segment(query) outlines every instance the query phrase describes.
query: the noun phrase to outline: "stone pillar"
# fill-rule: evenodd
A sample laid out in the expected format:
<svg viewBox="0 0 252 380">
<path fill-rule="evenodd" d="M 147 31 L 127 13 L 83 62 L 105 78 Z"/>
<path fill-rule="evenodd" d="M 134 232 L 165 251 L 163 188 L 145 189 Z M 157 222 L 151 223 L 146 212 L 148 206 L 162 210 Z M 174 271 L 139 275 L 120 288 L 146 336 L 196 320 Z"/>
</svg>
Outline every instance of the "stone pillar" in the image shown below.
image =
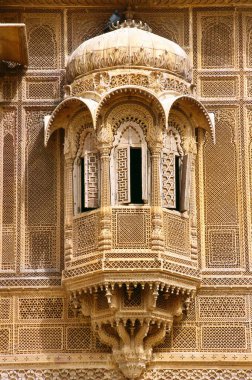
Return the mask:
<svg viewBox="0 0 252 380">
<path fill-rule="evenodd" d="M 70 261 L 72 257 L 73 251 L 73 240 L 72 236 L 73 224 L 73 158 L 68 155 L 65 155 L 65 261 L 66 263 Z"/>
<path fill-rule="evenodd" d="M 101 189 L 100 222 L 100 231 L 98 241 L 99 239 L 99 250 L 102 251 L 110 250 L 112 243 L 112 212 L 111 208 L 110 185 L 110 154 L 112 145 L 113 137 L 112 131 L 109 125 L 105 125 L 101 124 L 98 129 L 97 135 L 98 147 L 100 152 L 101 170 Z"/>
<path fill-rule="evenodd" d="M 151 189 L 151 196 L 152 218 L 152 227 L 151 242 L 153 250 L 163 251 L 164 249 L 163 221 L 161 196 L 160 181 L 160 163 L 161 147 L 159 144 L 151 147 L 151 170 L 152 174 L 151 183 L 152 184 Z"/>
<path fill-rule="evenodd" d="M 164 250 L 164 242 L 163 223 L 162 204 L 160 184 L 160 159 L 163 142 L 162 127 L 159 125 L 154 127 L 150 127 L 147 133 L 147 139 L 148 143 L 151 153 L 151 201 L 152 223 L 151 245 L 153 250 L 162 251 Z"/>
<path fill-rule="evenodd" d="M 99 247 L 102 251 L 111 249 L 112 239 L 112 234 L 111 227 L 112 229 L 111 213 L 111 209 L 110 186 L 110 149 L 107 147 L 100 147 L 101 172 L 101 205 L 100 224 Z"/>
</svg>

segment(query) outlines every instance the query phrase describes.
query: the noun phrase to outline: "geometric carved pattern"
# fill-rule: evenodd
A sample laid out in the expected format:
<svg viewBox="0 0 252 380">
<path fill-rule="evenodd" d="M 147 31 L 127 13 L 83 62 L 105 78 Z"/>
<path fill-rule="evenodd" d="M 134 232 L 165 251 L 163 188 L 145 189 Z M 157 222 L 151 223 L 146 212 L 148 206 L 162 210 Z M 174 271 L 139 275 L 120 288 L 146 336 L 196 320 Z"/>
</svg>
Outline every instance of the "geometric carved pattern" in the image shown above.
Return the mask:
<svg viewBox="0 0 252 380">
<path fill-rule="evenodd" d="M 59 78 L 55 77 L 30 77 L 26 79 L 26 99 L 33 100 L 49 99 L 51 100 L 60 98 L 59 87 Z"/>
<path fill-rule="evenodd" d="M 238 230 L 236 227 L 232 228 L 232 226 L 228 227 L 224 226 L 219 226 L 221 227 L 215 228 L 211 227 L 207 228 L 208 234 L 207 233 L 209 247 L 209 251 L 207 257 L 207 268 L 218 268 L 239 267 L 240 265 L 239 246 L 237 246 L 238 234 Z"/>
<path fill-rule="evenodd" d="M 60 28 L 60 14 L 55 14 L 46 13 L 42 14 L 26 14 L 25 20 L 27 27 L 28 50 L 29 54 L 29 68 L 38 69 L 55 69 L 60 67 L 60 56 L 59 52 L 61 41 L 60 37 L 61 33 Z"/>
<path fill-rule="evenodd" d="M 245 18 L 244 16 L 245 27 L 246 45 L 246 66 L 248 67 L 252 67 L 252 19 L 251 15 L 248 15 L 247 17 L 247 12 Z"/>
<path fill-rule="evenodd" d="M 119 205 L 121 203 L 130 202 L 129 195 L 129 186 L 128 182 L 129 178 L 129 159 L 128 155 L 129 153 L 128 148 L 118 148 L 117 151 L 117 185 L 118 201 Z"/>
<path fill-rule="evenodd" d="M 53 327 L 51 325 L 47 327 L 41 326 L 18 326 L 18 332 L 17 330 L 18 338 L 18 353 L 32 352 L 36 352 L 53 351 L 62 350 L 63 346 L 63 328 L 58 326 Z"/>
<path fill-rule="evenodd" d="M 73 254 L 74 258 L 76 258 L 91 252 L 95 250 L 98 242 L 98 226 L 99 218 L 96 212 L 88 215 L 83 214 L 80 216 L 75 218 L 73 222 L 73 248 L 74 246 Z"/>
<path fill-rule="evenodd" d="M 199 318 L 209 320 L 238 319 L 236 318 L 243 319 L 246 317 L 245 299 L 244 296 L 239 296 L 233 297 L 229 296 L 221 297 L 206 296 L 204 297 L 202 296 L 198 298 L 199 304 Z"/>
<path fill-rule="evenodd" d="M 211 268 L 236 268 L 241 266 L 238 223 L 238 200 L 237 196 L 238 186 L 237 157 L 236 140 L 235 142 L 234 131 L 237 125 L 237 113 L 235 109 L 229 108 L 218 109 L 216 116 L 216 144 L 214 145 L 207 139 L 204 148 L 204 177 L 205 207 L 207 228 L 206 229 L 206 255 L 206 267 Z"/>
<path fill-rule="evenodd" d="M 0 374 L 3 380 L 18 380 L 23 379 L 36 380 L 40 379 L 47 380 L 57 379 L 62 380 L 121 380 L 125 379 L 119 370 L 110 370 L 103 368 L 93 369 L 95 368 L 76 369 L 72 368 L 64 368 L 62 369 L 24 369 L 14 370 L 12 369 L 0 370 Z M 252 369 L 229 369 L 221 368 L 201 369 L 203 368 L 195 369 L 188 368 L 180 369 L 150 369 L 145 372 L 140 380 L 219 380 L 251 380 L 252 376 Z"/>
<path fill-rule="evenodd" d="M 113 220 L 113 230 L 117 232 L 113 242 L 114 248 L 148 248 L 150 239 L 150 214 L 149 209 L 132 209 L 127 208 L 123 209 L 112 210 Z"/>
<path fill-rule="evenodd" d="M 197 342 L 196 327 L 192 326 L 183 326 L 177 325 L 179 326 L 174 326 L 172 336 L 172 347 L 174 351 L 178 350 L 189 351 L 195 351 L 197 348 Z"/>
<path fill-rule="evenodd" d="M 233 97 L 237 96 L 237 92 L 238 88 L 237 84 L 237 79 L 232 77 L 232 78 L 226 77 L 228 78 L 219 78 L 214 77 L 216 78 L 202 78 L 200 82 L 200 92 L 202 97 L 217 98 L 229 97 Z"/>
<path fill-rule="evenodd" d="M 62 298 L 19 298 L 19 313 L 18 317 L 20 320 L 53 319 L 61 319 L 63 316 L 63 302 Z"/>
<path fill-rule="evenodd" d="M 243 351 L 248 349 L 247 340 L 247 334 L 245 325 L 237 325 L 232 324 L 226 325 L 202 326 L 201 333 L 201 338 L 202 350 L 219 351 L 217 350 L 234 351 Z"/>
<path fill-rule="evenodd" d="M 90 326 L 81 327 L 77 326 L 73 326 L 71 327 L 67 327 L 67 348 L 68 350 L 89 351 L 91 347 L 91 331 Z"/>
<path fill-rule="evenodd" d="M 228 224 L 235 224 L 237 220 L 237 159 L 236 146 L 234 142 L 234 129 L 236 126 L 236 121 L 237 115 L 234 109 L 229 108 L 218 111 L 216 118 L 216 143 L 214 146 L 207 137 L 205 148 L 205 156 L 204 160 L 205 168 L 205 175 L 206 213 L 206 217 L 207 223 L 215 225 Z"/>
<path fill-rule="evenodd" d="M 12 135 L 9 133 L 4 136 L 3 157 L 3 179 L 4 177 L 3 186 L 3 224 L 12 224 L 14 221 L 15 191 L 15 153 L 14 140 Z"/>
<path fill-rule="evenodd" d="M 94 208 L 98 207 L 98 153 L 92 152 L 88 152 L 85 156 L 86 160 L 85 177 L 85 189 L 87 189 L 87 199 L 84 200 L 88 202 L 85 206 L 87 207 Z"/>
<path fill-rule="evenodd" d="M 176 204 L 175 173 L 175 156 L 174 152 L 171 152 L 163 151 L 162 160 L 162 187 L 163 207 L 165 207 L 176 208 Z"/>
<path fill-rule="evenodd" d="M 11 298 L 3 297 L 1 298 L 0 299 L 0 321 L 5 321 L 10 320 L 11 316 L 12 316 L 11 309 Z"/>
<path fill-rule="evenodd" d="M 175 253 L 182 255 L 190 256 L 189 225 L 189 218 L 183 218 L 179 215 L 175 215 L 171 212 L 167 211 L 164 211 L 163 214 L 164 231 L 165 239 L 165 245 L 168 250 Z"/>
<path fill-rule="evenodd" d="M 0 375 L 2 380 L 19 380 L 23 379 L 36 380 L 99 380 L 126 380 L 119 371 L 105 369 L 103 368 L 96 369 L 94 368 L 86 369 L 64 368 L 62 369 L 34 369 L 4 370 L 0 370 Z M 248 378 L 243 378 L 246 380 Z"/>
<path fill-rule="evenodd" d="M 0 353 L 8 353 L 9 350 L 10 352 L 11 342 L 11 332 L 10 328 L 8 328 L 0 327 Z"/>
<path fill-rule="evenodd" d="M 25 241 L 26 251 L 24 257 L 22 257 L 23 265 L 26 269 L 56 269 L 59 259 L 59 239 L 57 226 L 60 222 L 59 217 L 60 206 L 59 202 L 60 196 L 60 185 L 61 169 L 59 163 L 60 159 L 59 142 L 59 135 L 56 131 L 49 145 L 46 149 L 44 145 L 43 118 L 50 110 L 40 110 L 30 108 L 26 110 L 26 128 L 25 132 L 26 136 L 26 168 L 25 172 L 26 184 L 25 194 L 26 198 L 26 226 Z"/>
<path fill-rule="evenodd" d="M 17 117 L 15 109 L 4 108 L 1 126 L 2 132 L 2 140 L 1 142 L 2 150 L 1 154 L 2 160 L 1 168 L 3 177 L 1 193 L 2 211 L 2 219 L 0 222 L 2 225 L 2 239 L 1 246 L 2 244 L 1 261 L 1 269 L 10 271 L 15 269 L 16 237 L 16 228 L 15 224 L 16 218 L 16 182 L 17 154 L 16 127 Z"/>
<path fill-rule="evenodd" d="M 142 380 L 251 380 L 252 376 L 252 369 L 229 369 L 217 368 L 206 369 L 208 368 L 200 369 L 191 369 L 187 368 L 181 369 L 176 369 L 152 369 L 148 371 L 143 375 Z"/>
<path fill-rule="evenodd" d="M 25 260 L 24 265 L 25 269 L 49 269 L 56 268 L 55 242 L 55 228 L 45 227 L 41 227 L 39 232 L 36 227 L 27 227 L 26 232 L 26 250 L 24 260 Z"/>
<path fill-rule="evenodd" d="M 233 21 L 233 17 L 231 16 L 214 17 L 210 16 L 206 16 L 201 18 L 202 37 L 201 43 L 202 61 L 202 68 L 215 68 L 220 67 L 225 68 L 229 68 L 234 66 L 234 42 Z M 225 49 L 222 48 L 225 46 Z"/>
</svg>

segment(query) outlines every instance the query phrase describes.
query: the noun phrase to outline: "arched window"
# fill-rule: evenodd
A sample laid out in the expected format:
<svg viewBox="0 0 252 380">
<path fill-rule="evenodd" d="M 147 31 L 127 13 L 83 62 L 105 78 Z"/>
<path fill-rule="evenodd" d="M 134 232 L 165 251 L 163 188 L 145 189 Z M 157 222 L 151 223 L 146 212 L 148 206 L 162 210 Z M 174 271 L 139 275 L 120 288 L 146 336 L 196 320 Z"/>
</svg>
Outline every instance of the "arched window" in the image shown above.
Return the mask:
<svg viewBox="0 0 252 380">
<path fill-rule="evenodd" d="M 98 207 L 99 203 L 99 154 L 96 145 L 96 141 L 95 136 L 93 131 L 89 132 L 85 132 L 81 135 L 79 149 L 76 156 L 74 163 L 74 212 L 75 214 L 93 209 Z"/>
<path fill-rule="evenodd" d="M 122 124 L 119 128 L 116 135 L 111 157 L 111 188 L 112 204 L 140 204 L 147 203 L 147 146 L 143 132 L 137 123 L 130 121 Z"/>
<path fill-rule="evenodd" d="M 162 206 L 171 209 L 183 212 L 189 210 L 190 178 L 190 164 L 191 160 L 189 155 L 185 155 L 181 146 L 181 138 L 179 133 L 174 127 L 169 127 L 168 131 L 165 132 L 163 140 L 163 146 L 161 158 L 161 162 L 162 200 Z"/>
</svg>

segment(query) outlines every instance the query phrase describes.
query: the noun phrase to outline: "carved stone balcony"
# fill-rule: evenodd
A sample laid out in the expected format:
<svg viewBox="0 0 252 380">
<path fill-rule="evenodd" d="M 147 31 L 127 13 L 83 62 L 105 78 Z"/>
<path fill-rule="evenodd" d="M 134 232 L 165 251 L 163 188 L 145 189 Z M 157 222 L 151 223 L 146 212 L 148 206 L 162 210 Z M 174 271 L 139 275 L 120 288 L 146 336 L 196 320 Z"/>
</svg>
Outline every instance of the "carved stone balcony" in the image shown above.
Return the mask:
<svg viewBox="0 0 252 380">
<path fill-rule="evenodd" d="M 102 227 L 102 211 L 98 210 L 83 213 L 73 218 L 73 244 L 66 243 L 67 260 L 63 276 L 63 281 L 69 292 L 74 310 L 78 313 L 89 316 L 93 328 L 97 333 L 101 341 L 111 347 L 114 360 L 128 380 L 138 378 L 151 360 L 153 347 L 159 344 L 172 327 L 174 319 L 180 318 L 187 313 L 189 306 L 199 284 L 200 279 L 195 260 L 195 250 L 192 246 L 190 218 L 181 214 L 167 210 L 162 210 L 163 238 L 164 243 L 161 249 L 157 249 L 152 243 L 153 237 L 152 208 L 147 206 L 112 207 L 111 214 L 111 248 L 100 249 L 99 239 Z"/>
</svg>

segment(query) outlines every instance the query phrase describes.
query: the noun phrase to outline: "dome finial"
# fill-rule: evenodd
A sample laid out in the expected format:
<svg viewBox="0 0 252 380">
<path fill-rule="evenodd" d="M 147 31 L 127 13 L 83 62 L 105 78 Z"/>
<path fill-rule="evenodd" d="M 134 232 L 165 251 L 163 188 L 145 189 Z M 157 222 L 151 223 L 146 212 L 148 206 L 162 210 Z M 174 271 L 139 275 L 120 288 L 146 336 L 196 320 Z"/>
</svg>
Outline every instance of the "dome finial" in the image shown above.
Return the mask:
<svg viewBox="0 0 252 380">
<path fill-rule="evenodd" d="M 119 20 L 115 22 L 110 24 L 110 29 L 111 31 L 116 29 L 125 28 L 136 28 L 150 32 L 152 32 L 152 30 L 148 25 L 148 24 L 142 22 L 142 21 L 133 19 L 134 13 L 132 10 L 132 8 L 129 3 L 126 11 L 124 12 L 125 16 L 125 20 L 121 22 Z"/>
</svg>

